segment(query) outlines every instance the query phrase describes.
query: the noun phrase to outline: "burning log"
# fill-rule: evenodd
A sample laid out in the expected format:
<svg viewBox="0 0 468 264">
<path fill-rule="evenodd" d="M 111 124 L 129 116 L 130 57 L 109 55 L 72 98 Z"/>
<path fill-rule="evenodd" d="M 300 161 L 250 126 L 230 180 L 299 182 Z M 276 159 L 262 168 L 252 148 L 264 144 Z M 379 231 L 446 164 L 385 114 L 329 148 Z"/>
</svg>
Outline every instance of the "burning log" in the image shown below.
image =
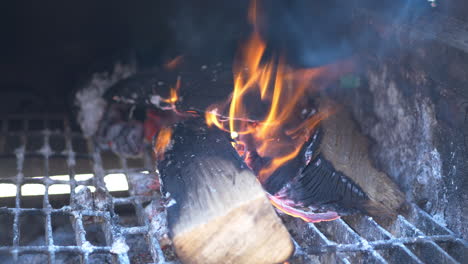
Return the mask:
<svg viewBox="0 0 468 264">
<path fill-rule="evenodd" d="M 369 143 L 366 137 L 361 133 L 349 114 L 342 109 L 321 122 L 320 136 L 312 154 L 314 158 L 302 172 L 297 182 L 292 183 L 291 194 L 294 199 L 303 203 L 317 205 L 334 203 L 347 208 L 353 208 L 362 210 L 374 216 L 389 216 L 396 215 L 404 202 L 404 195 L 388 175 L 378 170 L 373 164 L 369 154 Z"/>
<path fill-rule="evenodd" d="M 326 136 L 322 137 L 321 152 L 325 159 L 332 160 L 336 170 L 341 172 L 349 177 L 359 185 L 370 200 L 364 206 L 366 210 L 373 215 L 380 214 L 394 215 L 404 202 L 404 195 L 399 189 L 397 185 L 391 180 L 389 176 L 376 168 L 373 163 L 369 155 L 369 144 L 368 140 L 359 130 L 356 123 L 352 120 L 351 116 L 344 111 L 340 111 L 328 119 L 323 121 L 323 129 Z M 338 151 L 335 146 L 339 146 Z"/>
<path fill-rule="evenodd" d="M 184 263 L 277 263 L 285 261 L 290 255 L 293 249 L 289 234 L 275 213 L 256 177 L 246 165 L 232 146 L 228 135 L 217 129 L 209 129 L 200 119 L 190 119 L 176 125 L 172 135 L 172 140 L 169 146 L 164 146 L 167 150 L 162 161 L 158 165 L 164 191 L 174 199 L 174 203 L 167 209 L 170 233 L 177 254 Z"/>
</svg>

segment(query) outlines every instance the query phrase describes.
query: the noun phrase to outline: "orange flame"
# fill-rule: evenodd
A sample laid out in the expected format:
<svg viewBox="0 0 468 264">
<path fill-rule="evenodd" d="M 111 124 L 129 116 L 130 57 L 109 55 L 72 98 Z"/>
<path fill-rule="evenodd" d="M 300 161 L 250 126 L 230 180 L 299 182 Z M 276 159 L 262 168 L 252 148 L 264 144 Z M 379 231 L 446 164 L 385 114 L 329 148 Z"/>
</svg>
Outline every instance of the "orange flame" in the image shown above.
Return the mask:
<svg viewBox="0 0 468 264">
<path fill-rule="evenodd" d="M 166 103 L 171 104 L 172 107 L 175 111 L 175 103 L 179 100 L 179 96 L 178 95 L 181 85 L 181 80 L 180 75 L 177 79 L 175 86 L 176 87 L 171 87 L 170 91 L 170 95 L 169 98 L 165 99 L 162 99 L 162 101 Z"/>
<path fill-rule="evenodd" d="M 159 133 L 156 138 L 155 141 L 154 149 L 153 149 L 157 159 L 161 159 L 160 160 L 164 158 L 164 154 L 170 145 L 171 140 L 172 136 L 172 129 L 169 127 L 163 127 L 159 132 Z"/>
<path fill-rule="evenodd" d="M 164 68 L 168 70 L 175 70 L 183 61 L 183 56 L 181 55 L 178 56 L 168 62 L 164 65 Z"/>
<path fill-rule="evenodd" d="M 304 143 L 309 139 L 319 122 L 332 113 L 328 110 L 317 113 L 306 118 L 301 118 L 301 112 L 306 106 L 306 98 L 312 93 L 317 91 L 331 81 L 335 80 L 342 73 L 349 70 L 351 64 L 347 62 L 336 65 L 331 65 L 308 69 L 294 69 L 286 64 L 283 57 L 274 57 L 265 62 L 265 55 L 266 44 L 260 36 L 257 26 L 257 16 L 258 4 L 255 0 L 251 4 L 248 17 L 250 22 L 254 25 L 254 31 L 251 36 L 241 48 L 233 67 L 234 73 L 234 87 L 230 100 L 228 109 L 220 106 L 213 106 L 208 109 L 205 116 L 207 124 L 231 132 L 237 142 L 235 146 L 240 154 L 246 154 L 250 151 L 255 151 L 261 157 L 267 158 L 271 161 L 261 168 L 257 175 L 262 184 L 277 169 L 298 155 Z M 262 106 L 268 106 L 268 110 L 263 113 L 261 120 L 250 120 L 251 116 Z M 221 113 L 228 112 L 228 117 L 223 119 Z M 252 98 L 258 98 L 257 103 L 252 103 Z"/>
</svg>

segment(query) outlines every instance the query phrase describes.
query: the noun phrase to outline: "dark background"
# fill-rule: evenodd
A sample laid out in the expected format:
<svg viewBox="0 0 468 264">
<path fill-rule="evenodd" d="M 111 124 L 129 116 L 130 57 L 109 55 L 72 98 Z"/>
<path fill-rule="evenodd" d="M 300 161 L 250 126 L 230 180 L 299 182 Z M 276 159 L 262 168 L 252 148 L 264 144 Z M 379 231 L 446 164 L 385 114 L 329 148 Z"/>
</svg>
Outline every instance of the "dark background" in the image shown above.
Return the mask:
<svg viewBox="0 0 468 264">
<path fill-rule="evenodd" d="M 70 107 L 70 92 L 78 87 L 90 77 L 93 72 L 108 70 L 117 60 L 128 61 L 132 56 L 137 59 L 140 68 L 159 64 L 171 57 L 182 54 L 182 50 L 198 49 L 203 50 L 207 41 L 201 38 L 209 38 L 207 31 L 218 34 L 218 39 L 229 33 L 230 21 L 235 19 L 239 21 L 243 20 L 247 2 L 240 1 L 233 9 L 220 1 L 200 1 L 200 5 L 182 3 L 188 1 L 136 1 L 110 0 L 99 1 L 86 0 L 82 1 L 12 1 L 1 5 L 0 73 L 0 113 L 10 112 L 65 111 Z M 215 55 L 215 50 L 210 48 L 210 54 Z M 212 43 L 211 47 L 216 47 L 216 43 Z M 221 19 L 225 20 L 224 24 L 220 23 Z"/>
<path fill-rule="evenodd" d="M 177 55 L 195 56 L 200 60 L 218 58 L 231 58 L 240 40 L 248 35 L 249 29 L 246 17 L 248 0 L 230 1 L 202 0 L 198 1 L 169 1 L 151 0 L 137 1 L 111 0 L 93 1 L 89 0 L 73 1 L 55 1 L 8 1 L 2 4 L 0 18 L 0 73 L 0 113 L 61 112 L 70 110 L 71 93 L 86 81 L 93 72 L 108 70 L 117 60 L 124 61 L 135 59 L 140 69 L 160 64 Z M 270 49 L 289 52 L 290 60 L 301 65 L 313 66 L 332 61 L 352 53 L 364 38 L 355 35 L 351 37 L 348 28 L 353 5 L 385 9 L 405 16 L 409 5 L 418 11 L 427 9 L 429 5 L 426 0 L 406 0 L 378 2 L 365 0 L 343 1 L 334 0 L 324 1 L 295 0 L 291 1 L 272 0 L 263 2 L 262 32 L 268 40 Z M 440 1 L 439 10 L 464 18 L 462 9 L 446 5 L 448 1 Z"/>
</svg>

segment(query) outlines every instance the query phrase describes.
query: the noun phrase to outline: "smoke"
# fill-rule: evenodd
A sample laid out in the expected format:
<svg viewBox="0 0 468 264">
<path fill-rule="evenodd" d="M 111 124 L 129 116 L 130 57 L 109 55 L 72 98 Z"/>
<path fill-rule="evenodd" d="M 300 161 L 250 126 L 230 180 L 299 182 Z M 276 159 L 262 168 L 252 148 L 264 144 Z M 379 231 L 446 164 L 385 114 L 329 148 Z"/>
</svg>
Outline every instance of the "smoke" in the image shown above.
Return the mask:
<svg viewBox="0 0 468 264">
<path fill-rule="evenodd" d="M 214 60 L 221 60 L 225 58 L 232 58 L 238 45 L 238 41 L 246 31 L 247 19 L 247 11 L 248 1 L 219 1 L 213 0 L 187 1 L 177 0 L 173 2 L 172 14 L 170 14 L 168 25 L 172 34 L 173 56 L 178 55 L 184 55 L 187 57 L 195 57 L 200 58 L 205 61 Z"/>
<path fill-rule="evenodd" d="M 101 120 L 104 114 L 107 104 L 102 97 L 105 92 L 113 85 L 119 81 L 128 77 L 135 73 L 135 65 L 123 65 L 119 63 L 116 63 L 112 72 L 111 73 L 105 72 L 93 74 L 88 83 L 79 89 L 75 95 L 75 100 L 74 102 L 78 109 L 77 119 L 85 137 L 89 137 L 93 135 L 97 132 L 100 120 Z"/>
<path fill-rule="evenodd" d="M 422 15 L 432 11 L 431 3 L 426 0 L 411 0 L 379 1 L 358 0 L 350 1 L 337 0 L 319 1 L 297 0 L 286 1 L 276 0 L 273 1 L 260 1 L 260 8 L 263 12 L 262 28 L 264 37 L 268 40 L 268 46 L 276 52 L 286 53 L 287 58 L 290 63 L 305 67 L 314 67 L 341 60 L 370 48 L 375 49 L 375 53 L 384 53 L 391 48 L 385 41 L 377 40 L 365 27 L 355 28 L 355 9 L 365 9 L 383 16 L 390 25 L 402 23 L 411 25 Z M 432 28 L 426 28 L 429 32 Z"/>
<path fill-rule="evenodd" d="M 260 9 L 264 11 L 262 24 L 263 30 L 263 35 L 266 37 L 268 44 L 272 49 L 285 54 L 290 63 L 310 67 L 321 65 L 336 61 L 352 54 L 352 49 L 350 41 L 351 2 L 334 0 L 328 1 L 309 1 L 299 0 L 285 1 L 277 0 L 268 2 L 264 1 L 260 2 Z"/>
<path fill-rule="evenodd" d="M 348 56 L 353 52 L 349 39 L 351 37 L 349 28 L 351 17 L 351 1 L 341 1 L 337 0 L 325 1 L 315 1 L 299 0 L 285 1 L 281 0 L 265 1 L 258 0 L 261 24 L 262 37 L 267 41 L 267 45 L 272 53 L 281 53 L 287 56 L 291 62 L 307 66 L 314 66 L 324 64 Z M 169 19 L 169 24 L 174 40 L 174 47 L 182 54 L 191 56 L 210 57 L 230 56 L 234 54 L 242 40 L 248 37 L 251 32 L 247 19 L 248 7 L 251 0 L 235 1 L 215 1 L 206 0 L 196 3 L 176 1 L 174 12 Z"/>
<path fill-rule="evenodd" d="M 257 0 L 262 37 L 266 40 L 269 52 L 276 54 L 280 53 L 286 56 L 289 63 L 305 67 L 312 67 L 330 63 L 353 55 L 369 47 L 369 42 L 374 41 L 371 34 L 364 29 L 352 28 L 355 8 L 363 8 L 377 12 L 386 17 L 391 24 L 403 22 L 410 24 L 422 14 L 430 12 L 432 3 L 427 0 L 402 0 L 384 1 L 358 0 L 333 0 L 321 1 L 299 0 L 271 0 L 267 1 Z M 248 37 L 251 32 L 247 18 L 249 4 L 251 0 L 229 1 L 204 0 L 194 2 L 177 0 L 170 3 L 166 14 L 171 35 L 168 42 L 171 47 L 169 58 L 179 55 L 194 56 L 206 60 L 232 58 L 242 40 Z M 382 52 L 388 48 L 387 43 L 372 43 L 374 48 Z"/>
</svg>

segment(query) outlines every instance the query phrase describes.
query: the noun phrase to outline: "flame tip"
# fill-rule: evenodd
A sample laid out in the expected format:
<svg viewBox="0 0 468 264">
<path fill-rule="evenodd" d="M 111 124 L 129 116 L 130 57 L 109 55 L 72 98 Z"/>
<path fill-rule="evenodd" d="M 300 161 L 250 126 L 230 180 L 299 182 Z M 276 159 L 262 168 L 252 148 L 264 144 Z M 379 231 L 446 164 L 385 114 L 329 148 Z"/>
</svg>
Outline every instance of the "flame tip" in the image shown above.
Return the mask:
<svg viewBox="0 0 468 264">
<path fill-rule="evenodd" d="M 248 16 L 249 21 L 253 24 L 253 31 L 251 35 L 240 48 L 233 65 L 233 75 L 234 85 L 233 90 L 224 107 L 214 108 L 209 108 L 209 113 L 205 115 L 207 124 L 231 133 L 231 137 L 237 141 L 233 144 L 241 156 L 251 151 L 255 151 L 260 157 L 272 160 L 267 164 L 262 166 L 257 173 L 259 181 L 263 182 L 279 168 L 299 154 L 303 145 L 310 137 L 319 123 L 330 115 L 333 111 L 316 112 L 311 117 L 300 119 L 302 106 L 307 103 L 306 98 L 320 88 L 325 86 L 327 82 L 336 78 L 340 72 L 346 71 L 349 67 L 345 65 L 335 68 L 333 64 L 314 68 L 297 69 L 287 65 L 285 56 L 275 55 L 265 58 L 266 44 L 262 38 L 258 28 L 258 1 L 252 0 L 250 6 Z M 268 110 L 263 113 L 265 117 L 261 120 L 250 120 L 251 112 L 258 110 L 250 107 L 252 98 L 257 98 L 259 106 L 269 106 Z M 228 117 L 221 116 L 227 112 Z M 252 167 L 248 160 L 247 164 Z"/>
</svg>

